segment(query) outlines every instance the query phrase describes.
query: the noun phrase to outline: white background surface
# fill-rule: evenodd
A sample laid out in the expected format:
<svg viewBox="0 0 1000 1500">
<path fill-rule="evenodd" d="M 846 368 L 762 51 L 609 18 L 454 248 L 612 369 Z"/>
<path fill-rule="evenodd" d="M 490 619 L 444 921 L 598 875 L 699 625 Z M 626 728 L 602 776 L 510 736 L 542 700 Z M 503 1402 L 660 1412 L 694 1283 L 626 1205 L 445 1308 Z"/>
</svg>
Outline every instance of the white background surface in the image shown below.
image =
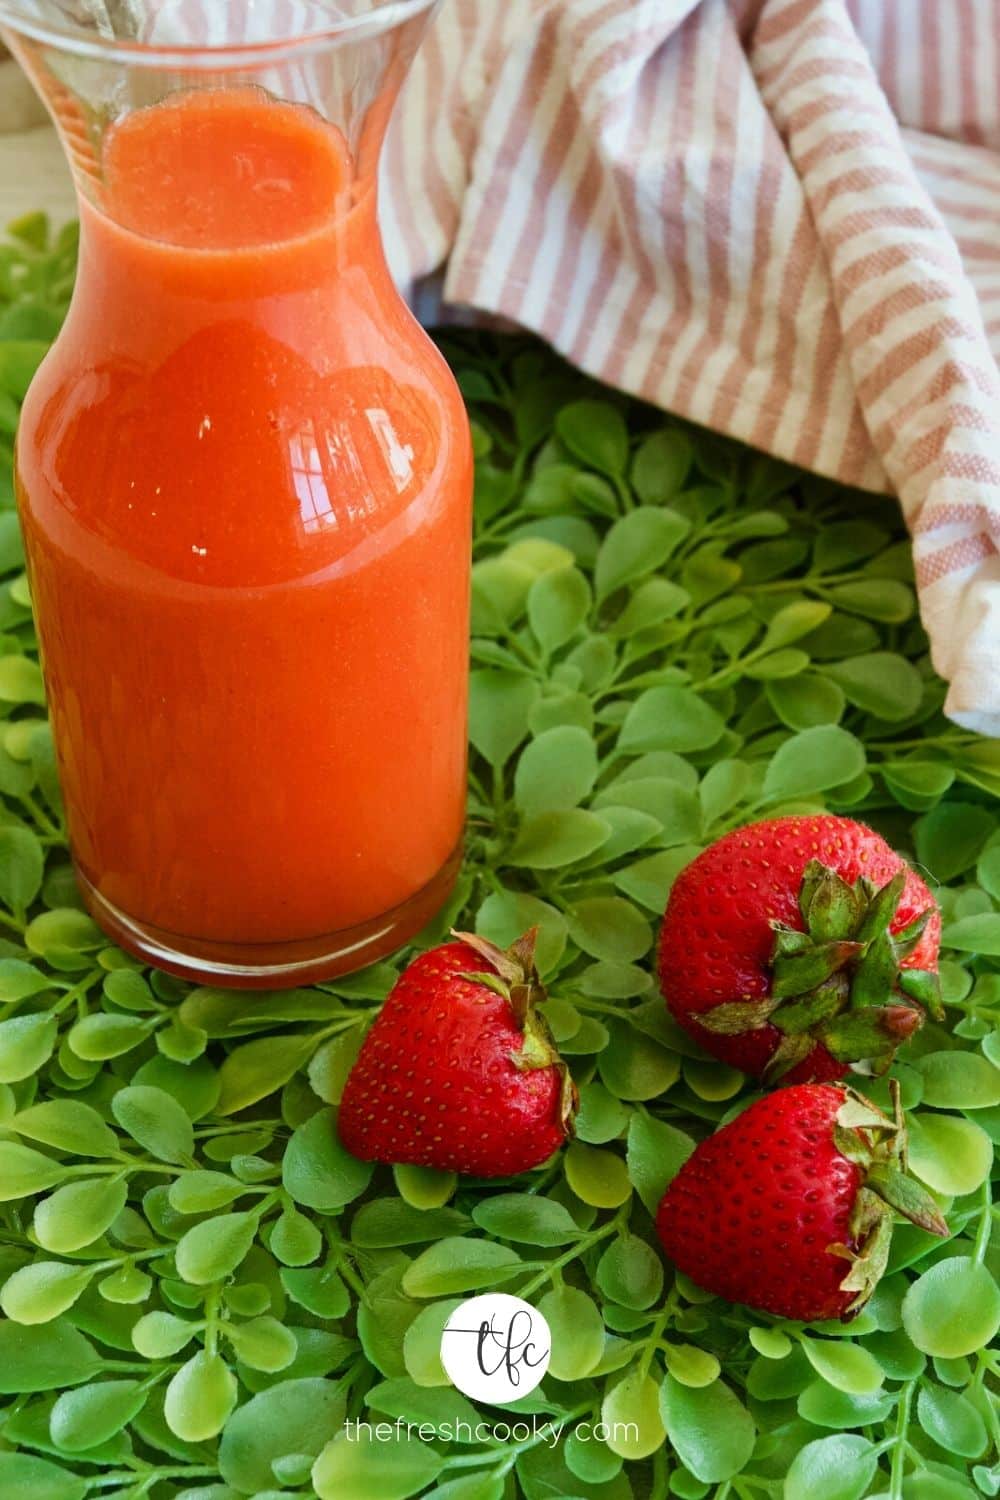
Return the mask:
<svg viewBox="0 0 1000 1500">
<path fill-rule="evenodd" d="M 28 83 L 12 60 L 0 57 L 0 230 L 12 219 L 27 211 L 39 208 L 46 209 L 57 223 L 62 223 L 75 212 L 72 189 L 61 149 L 51 127 L 38 122 L 46 118 Z"/>
<path fill-rule="evenodd" d="M 29 210 L 46 209 L 58 225 L 74 215 L 73 194 L 68 172 L 61 148 L 51 128 L 43 126 L 27 131 L 0 134 L 0 230 L 12 219 Z"/>
</svg>

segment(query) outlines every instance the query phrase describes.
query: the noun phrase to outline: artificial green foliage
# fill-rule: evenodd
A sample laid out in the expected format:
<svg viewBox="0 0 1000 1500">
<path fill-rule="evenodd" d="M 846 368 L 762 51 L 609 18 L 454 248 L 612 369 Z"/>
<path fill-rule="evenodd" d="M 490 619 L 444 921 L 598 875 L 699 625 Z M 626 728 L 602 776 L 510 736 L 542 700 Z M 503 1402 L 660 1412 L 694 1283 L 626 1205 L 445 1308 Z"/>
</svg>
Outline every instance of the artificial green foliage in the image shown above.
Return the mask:
<svg viewBox="0 0 1000 1500">
<path fill-rule="evenodd" d="M 546 1166 L 517 1180 L 486 1182 L 357 1163 L 338 1144 L 335 1111 L 363 1033 L 407 955 L 322 987 L 248 996 L 182 984 L 127 959 L 82 912 L 67 857 L 8 465 L 20 397 L 59 324 L 73 276 L 74 239 L 30 218 L 0 251 L 0 1308 L 0 1496 L 63 1499 L 239 1500 L 239 1496 L 466 1500 L 775 1497 L 784 1500 L 952 1500 L 1000 1492 L 995 1339 L 1000 1317 L 990 1173 L 1000 1129 L 1000 746 L 949 725 L 916 614 L 908 547 L 895 505 L 803 474 L 596 388 L 528 339 L 449 336 L 444 346 L 472 407 L 477 465 L 468 852 L 455 899 L 416 947 L 463 925 L 505 944 L 536 923 L 552 1028 L 581 1088 L 578 1140 Z M 928 1024 L 894 1068 L 913 1119 L 912 1165 L 949 1215 L 950 1241 L 898 1225 L 887 1276 L 855 1323 L 800 1328 L 721 1303 L 675 1273 L 660 1255 L 651 1218 L 666 1185 L 700 1139 L 753 1095 L 740 1075 L 707 1059 L 668 1019 L 653 977 L 656 924 L 676 873 L 709 840 L 751 817 L 827 807 L 869 819 L 935 883 L 944 914 L 944 1024 Z M 551 1371 L 520 1414 L 566 1424 L 561 1440 L 453 1441 L 440 1435 L 471 1407 L 448 1383 L 438 1355 L 442 1325 L 463 1296 L 501 1285 L 540 1306 L 554 1331 Z M 358 1416 L 429 1423 L 426 1439 L 348 1442 L 342 1423 Z M 601 1417 L 630 1424 L 603 1443 L 580 1434 Z"/>
</svg>

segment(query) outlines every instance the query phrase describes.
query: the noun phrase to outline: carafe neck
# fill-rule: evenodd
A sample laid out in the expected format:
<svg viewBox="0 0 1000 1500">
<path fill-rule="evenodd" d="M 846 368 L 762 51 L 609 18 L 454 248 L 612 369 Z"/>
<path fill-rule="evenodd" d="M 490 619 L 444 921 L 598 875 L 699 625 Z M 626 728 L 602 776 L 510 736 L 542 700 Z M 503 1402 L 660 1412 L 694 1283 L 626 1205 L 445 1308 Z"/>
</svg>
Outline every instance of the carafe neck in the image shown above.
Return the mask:
<svg viewBox="0 0 1000 1500">
<path fill-rule="evenodd" d="M 69 323 L 98 345 L 111 343 L 118 353 L 171 345 L 209 322 L 243 320 L 267 324 L 279 315 L 287 337 L 300 322 L 304 334 L 315 317 L 315 301 L 375 296 L 380 302 L 394 297 L 379 234 L 374 173 L 370 164 L 360 171 L 339 132 L 305 107 L 274 102 L 258 90 L 234 89 L 184 95 L 133 114 L 105 141 L 101 178 L 90 191 L 80 190 L 81 243 L 78 285 Z"/>
</svg>

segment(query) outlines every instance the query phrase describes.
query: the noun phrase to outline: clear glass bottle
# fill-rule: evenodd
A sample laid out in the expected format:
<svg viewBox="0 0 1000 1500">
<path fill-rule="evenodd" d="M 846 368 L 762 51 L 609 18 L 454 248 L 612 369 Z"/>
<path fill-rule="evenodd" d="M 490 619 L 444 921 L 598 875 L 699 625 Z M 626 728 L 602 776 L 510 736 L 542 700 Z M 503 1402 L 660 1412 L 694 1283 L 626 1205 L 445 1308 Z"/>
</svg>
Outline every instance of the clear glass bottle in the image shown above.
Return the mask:
<svg viewBox="0 0 1000 1500">
<path fill-rule="evenodd" d="M 51 111 L 73 168 L 81 220 L 80 270 L 69 316 L 25 399 L 17 447 L 18 496 L 74 861 L 89 911 L 122 946 L 175 973 L 212 983 L 274 987 L 330 976 L 370 962 L 411 936 L 446 898 L 459 861 L 464 801 L 471 464 L 467 418 L 450 372 L 399 296 L 386 267 L 377 219 L 376 174 L 384 130 L 433 0 L 337 5 L 291 0 L 233 6 L 192 0 L 0 0 L 0 29 Z"/>
</svg>

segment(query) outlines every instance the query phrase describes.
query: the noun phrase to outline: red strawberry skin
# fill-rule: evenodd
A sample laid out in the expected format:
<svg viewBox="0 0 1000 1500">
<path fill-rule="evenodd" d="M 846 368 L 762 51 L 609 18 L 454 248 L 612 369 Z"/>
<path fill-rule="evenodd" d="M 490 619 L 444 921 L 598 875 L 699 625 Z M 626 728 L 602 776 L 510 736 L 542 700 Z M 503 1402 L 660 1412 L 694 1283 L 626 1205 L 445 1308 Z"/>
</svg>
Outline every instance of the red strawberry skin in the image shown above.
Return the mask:
<svg viewBox="0 0 1000 1500">
<path fill-rule="evenodd" d="M 346 1149 L 360 1159 L 423 1166 L 486 1177 L 513 1175 L 532 1169 L 550 1157 L 567 1139 L 561 1118 L 561 1077 L 555 1065 L 519 1072 L 509 1054 L 521 1052 L 524 1039 L 508 999 L 463 975 L 488 972 L 490 965 L 471 946 L 457 941 L 422 954 L 407 968 L 387 998 L 366 1039 L 346 1085 L 339 1112 L 339 1134 Z"/>
<path fill-rule="evenodd" d="M 665 1251 L 675 1265 L 700 1286 L 720 1296 L 783 1317 L 807 1322 L 844 1316 L 853 1294 L 839 1289 L 849 1269 L 847 1260 L 827 1252 L 831 1243 L 857 1248 L 850 1235 L 849 1219 L 862 1179 L 861 1169 L 838 1152 L 833 1141 L 834 1118 L 845 1100 L 844 1090 L 826 1083 L 785 1087 L 759 1100 L 698 1147 L 668 1187 L 657 1212 L 657 1230 Z"/>
<path fill-rule="evenodd" d="M 817 858 L 851 884 L 863 875 L 880 888 L 901 869 L 907 869 L 906 883 L 889 931 L 896 933 L 929 907 L 935 909 L 919 942 L 900 967 L 936 970 L 942 919 L 923 880 L 872 829 L 851 819 L 830 815 L 784 817 L 752 824 L 724 835 L 683 870 L 673 886 L 660 933 L 658 963 L 660 983 L 672 1015 L 700 1044 L 729 1065 L 760 1077 L 782 1036 L 773 1025 L 731 1036 L 707 1031 L 696 1018 L 719 1004 L 764 998 L 770 994 L 770 958 L 774 941 L 772 920 L 802 931 L 803 925 L 797 898 L 807 862 Z M 844 1076 L 848 1069 L 818 1044 L 810 1055 L 784 1076 L 783 1082 L 828 1081 Z"/>
</svg>

